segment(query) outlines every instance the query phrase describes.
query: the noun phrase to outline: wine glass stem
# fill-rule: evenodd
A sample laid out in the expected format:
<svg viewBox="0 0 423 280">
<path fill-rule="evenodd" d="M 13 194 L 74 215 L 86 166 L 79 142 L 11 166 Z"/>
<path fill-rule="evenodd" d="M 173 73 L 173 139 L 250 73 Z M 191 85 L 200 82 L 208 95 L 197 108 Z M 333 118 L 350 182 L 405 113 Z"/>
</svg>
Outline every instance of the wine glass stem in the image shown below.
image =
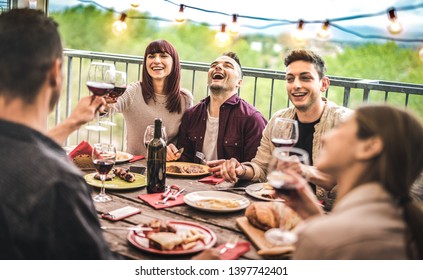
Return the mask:
<svg viewBox="0 0 423 280">
<path fill-rule="evenodd" d="M 99 196 L 100 195 L 102 197 L 106 196 L 105 191 L 105 183 L 104 185 L 105 179 L 105 175 L 101 175 L 100 177 L 102 185 L 100 192 Z"/>
</svg>

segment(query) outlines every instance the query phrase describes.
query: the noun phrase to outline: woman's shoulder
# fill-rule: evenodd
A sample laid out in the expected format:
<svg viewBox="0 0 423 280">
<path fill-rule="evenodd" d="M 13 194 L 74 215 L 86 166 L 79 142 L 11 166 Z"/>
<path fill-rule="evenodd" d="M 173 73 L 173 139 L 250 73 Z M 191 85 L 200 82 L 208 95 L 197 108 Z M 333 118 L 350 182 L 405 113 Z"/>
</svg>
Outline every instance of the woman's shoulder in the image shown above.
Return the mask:
<svg viewBox="0 0 423 280">
<path fill-rule="evenodd" d="M 182 88 L 180 90 L 182 94 L 185 98 L 185 99 L 189 99 L 191 100 L 193 99 L 193 95 L 192 94 L 189 90 Z"/>
</svg>

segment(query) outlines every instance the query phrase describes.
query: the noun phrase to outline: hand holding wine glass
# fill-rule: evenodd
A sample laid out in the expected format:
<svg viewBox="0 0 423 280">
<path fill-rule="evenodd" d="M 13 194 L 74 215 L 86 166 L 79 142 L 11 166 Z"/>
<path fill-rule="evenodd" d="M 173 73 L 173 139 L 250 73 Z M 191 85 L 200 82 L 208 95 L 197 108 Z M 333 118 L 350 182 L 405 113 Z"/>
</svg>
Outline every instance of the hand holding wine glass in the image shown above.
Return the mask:
<svg viewBox="0 0 423 280">
<path fill-rule="evenodd" d="M 297 177 L 290 175 L 298 172 L 298 168 L 302 165 L 309 165 L 309 156 L 307 151 L 298 148 L 284 147 L 275 148 L 272 159 L 269 165 L 269 170 L 267 178 L 270 185 L 275 189 L 277 194 L 288 196 L 296 191 L 296 187 Z M 283 228 L 283 222 L 281 219 L 280 224 L 280 228 L 274 228 L 265 232 L 265 238 L 275 245 L 288 245 L 296 242 L 296 238 L 295 234 Z M 309 178 L 303 178 L 306 180 Z"/>
<path fill-rule="evenodd" d="M 114 88 L 108 93 L 108 97 L 113 99 L 115 103 L 116 99 L 122 95 L 125 91 L 127 87 L 127 77 L 126 72 L 119 71 L 115 71 L 114 86 Z M 100 123 L 106 125 L 115 126 L 116 124 L 115 123 L 111 121 L 111 117 L 113 114 L 113 110 L 114 112 L 113 106 L 111 106 L 108 115 L 106 119 L 103 119 L 103 117 L 101 117 Z"/>
<path fill-rule="evenodd" d="M 113 200 L 111 197 L 105 194 L 105 188 L 104 183 L 106 179 L 107 174 L 111 171 L 115 163 L 116 157 L 116 149 L 114 145 L 105 143 L 97 143 L 99 144 L 94 144 L 92 152 L 92 157 L 93 163 L 97 171 L 100 176 L 100 178 L 102 185 L 101 190 L 99 194 L 95 196 L 93 200 L 97 202 L 105 202 Z"/>
<path fill-rule="evenodd" d="M 115 65 L 108 63 L 95 62 L 90 63 L 90 67 L 86 84 L 88 88 L 93 95 L 100 96 L 104 96 L 108 94 L 114 87 L 115 79 Z M 97 124 L 91 125 L 86 126 L 86 129 L 96 131 L 103 131 L 108 130 L 101 126 L 99 122 L 99 115 L 97 111 Z"/>
</svg>

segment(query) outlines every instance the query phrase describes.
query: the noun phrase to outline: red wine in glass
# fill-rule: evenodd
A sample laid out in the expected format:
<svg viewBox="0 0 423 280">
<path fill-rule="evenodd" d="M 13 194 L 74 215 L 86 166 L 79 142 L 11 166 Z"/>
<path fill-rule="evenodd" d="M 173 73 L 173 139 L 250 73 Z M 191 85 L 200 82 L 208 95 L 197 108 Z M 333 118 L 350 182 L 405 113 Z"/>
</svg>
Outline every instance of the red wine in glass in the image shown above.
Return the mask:
<svg viewBox="0 0 423 280">
<path fill-rule="evenodd" d="M 114 165 L 114 161 L 113 160 L 109 160 L 97 159 L 92 161 L 95 167 L 99 174 L 103 175 L 107 175 L 110 172 Z"/>
<path fill-rule="evenodd" d="M 88 88 L 94 95 L 99 96 L 103 96 L 111 92 L 114 88 L 114 86 L 113 85 L 108 83 L 98 82 L 89 81 L 86 83 Z"/>
<path fill-rule="evenodd" d="M 125 91 L 126 90 L 126 86 L 122 87 L 115 86 L 109 93 L 109 97 L 113 98 L 117 98 L 122 95 Z"/>
<path fill-rule="evenodd" d="M 275 147 L 291 147 L 295 145 L 296 141 L 295 139 L 280 139 L 274 138 L 273 140 L 272 138 L 272 143 L 273 143 Z"/>
</svg>

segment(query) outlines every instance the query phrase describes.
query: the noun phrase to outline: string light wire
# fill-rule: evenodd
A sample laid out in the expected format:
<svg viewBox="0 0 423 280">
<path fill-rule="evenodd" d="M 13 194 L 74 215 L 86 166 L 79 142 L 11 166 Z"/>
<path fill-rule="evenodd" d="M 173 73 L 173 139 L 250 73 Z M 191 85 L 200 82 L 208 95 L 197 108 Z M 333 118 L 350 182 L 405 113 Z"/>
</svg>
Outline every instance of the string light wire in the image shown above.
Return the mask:
<svg viewBox="0 0 423 280">
<path fill-rule="evenodd" d="M 387 14 L 387 10 L 379 12 L 355 15 L 351 16 L 320 20 L 303 20 L 304 24 L 324 24 L 327 20 L 330 22 L 330 26 L 343 32 L 353 35 L 362 39 L 375 39 L 395 41 L 406 42 L 410 43 L 417 42 L 423 42 L 423 38 L 403 38 L 383 36 L 370 34 L 366 35 L 349 29 L 336 24 L 336 22 L 347 21 L 365 18 L 375 17 Z M 291 20 L 259 17 L 237 14 L 237 18 L 242 18 L 261 21 L 274 22 L 270 24 L 260 26 L 254 25 L 245 25 L 239 24 L 240 27 L 259 30 L 288 25 L 298 25 L 298 20 L 295 21 Z M 232 18 L 233 14 L 226 13 L 218 11 L 205 9 L 184 4 L 176 3 L 170 0 L 162 0 L 176 6 L 184 5 L 184 9 L 191 9 L 212 14 L 217 14 L 230 17 Z M 128 14 L 127 19 L 143 19 L 168 22 L 174 22 L 174 20 L 159 17 L 143 16 L 129 16 Z M 394 7 L 396 11 L 408 11 L 423 8 L 423 2 L 417 4 L 398 7 Z M 95 1 L 85 0 L 78 0 L 79 2 L 84 3 L 92 4 L 111 12 L 118 14 L 122 14 L 123 12 L 116 11 L 112 8 L 105 7 Z M 212 27 L 220 27 L 222 24 L 209 24 L 202 22 L 198 22 L 193 20 L 187 19 L 187 21 L 195 24 L 204 25 Z"/>
</svg>

